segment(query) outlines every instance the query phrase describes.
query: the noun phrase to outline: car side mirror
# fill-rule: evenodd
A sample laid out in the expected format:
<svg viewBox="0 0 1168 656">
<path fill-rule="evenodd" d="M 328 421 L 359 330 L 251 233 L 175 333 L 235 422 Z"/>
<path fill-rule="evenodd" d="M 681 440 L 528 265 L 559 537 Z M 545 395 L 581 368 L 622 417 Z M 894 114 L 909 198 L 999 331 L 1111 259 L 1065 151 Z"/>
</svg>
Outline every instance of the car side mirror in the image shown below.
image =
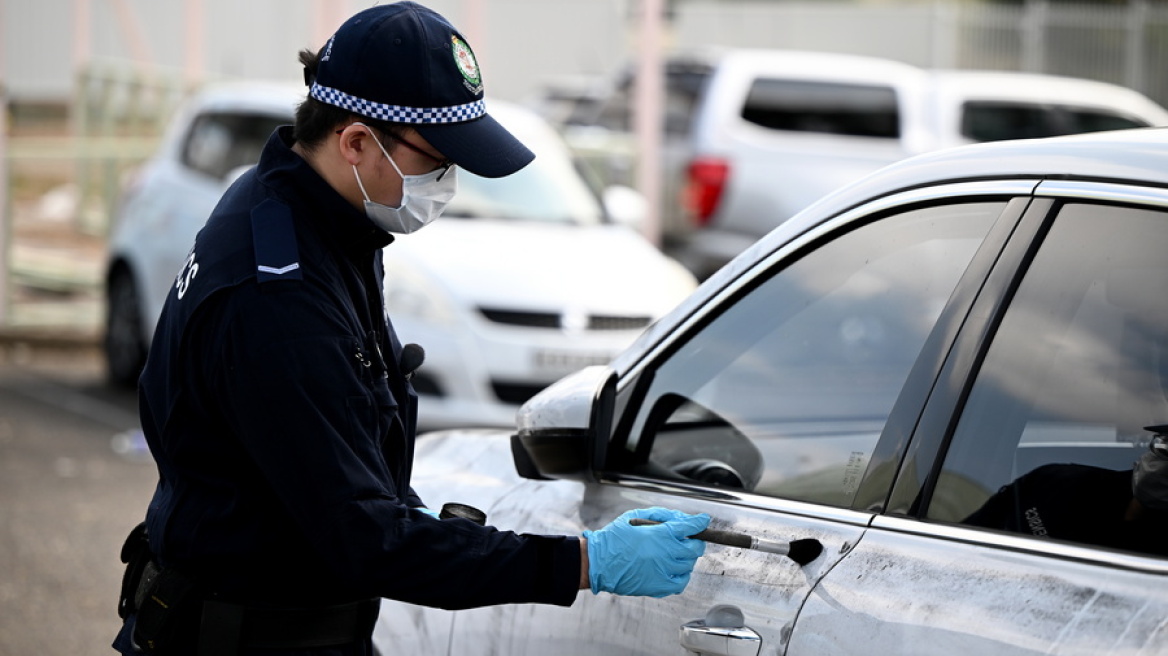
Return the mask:
<svg viewBox="0 0 1168 656">
<path fill-rule="evenodd" d="M 617 374 L 606 366 L 592 366 L 569 375 L 542 391 L 523 405 L 517 415 L 518 428 L 511 441 L 513 459 L 518 473 L 523 477 L 538 480 L 563 479 L 584 481 L 593 479 L 595 471 L 602 467 L 608 439 L 611 434 L 616 395 Z"/>
</svg>

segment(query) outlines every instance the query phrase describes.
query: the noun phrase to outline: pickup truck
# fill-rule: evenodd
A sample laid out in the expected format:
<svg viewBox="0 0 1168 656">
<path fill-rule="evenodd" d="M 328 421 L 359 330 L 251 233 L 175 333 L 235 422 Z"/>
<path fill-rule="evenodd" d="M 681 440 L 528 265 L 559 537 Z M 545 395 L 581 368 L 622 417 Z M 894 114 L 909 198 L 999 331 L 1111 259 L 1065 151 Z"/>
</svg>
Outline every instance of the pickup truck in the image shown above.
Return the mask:
<svg viewBox="0 0 1168 656">
<path fill-rule="evenodd" d="M 787 50 L 710 49 L 673 54 L 666 59 L 661 211 L 662 247 L 703 278 L 811 202 L 887 164 L 920 153 L 962 144 L 1168 124 L 1168 111 L 1134 90 L 1091 80 L 1019 72 L 931 70 L 876 57 Z M 628 68 L 578 102 L 560 126 L 579 159 L 602 179 L 629 184 L 635 151 L 630 122 L 634 69 Z"/>
<path fill-rule="evenodd" d="M 674 255 L 700 277 L 706 277 L 765 234 L 822 196 L 893 162 L 915 154 L 968 143 L 1049 136 L 1117 129 L 1168 125 L 1168 111 L 1134 90 L 1102 82 L 1046 75 L 1011 72 L 929 70 L 878 58 L 815 52 L 742 50 L 724 53 L 716 63 L 695 106 L 687 145 L 680 205 L 692 220 Z"/>
</svg>

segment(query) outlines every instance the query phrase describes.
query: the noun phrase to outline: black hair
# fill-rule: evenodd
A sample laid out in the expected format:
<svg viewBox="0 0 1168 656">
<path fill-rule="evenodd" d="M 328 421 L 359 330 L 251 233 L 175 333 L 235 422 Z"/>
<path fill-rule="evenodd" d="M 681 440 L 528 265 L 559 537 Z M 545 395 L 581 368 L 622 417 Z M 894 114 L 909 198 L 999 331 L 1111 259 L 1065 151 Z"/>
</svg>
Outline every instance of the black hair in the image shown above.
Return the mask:
<svg viewBox="0 0 1168 656">
<path fill-rule="evenodd" d="M 400 125 L 368 118 L 308 96 L 296 109 L 292 138 L 306 150 L 311 152 L 322 143 L 341 126 L 356 120 L 391 136 L 391 140 L 395 140 L 403 135 L 405 129 Z M 323 50 L 314 52 L 306 48 L 300 51 L 298 57 L 303 67 L 305 84 L 311 86 L 315 79 Z M 390 145 L 386 144 L 387 148 L 391 149 Z"/>
</svg>

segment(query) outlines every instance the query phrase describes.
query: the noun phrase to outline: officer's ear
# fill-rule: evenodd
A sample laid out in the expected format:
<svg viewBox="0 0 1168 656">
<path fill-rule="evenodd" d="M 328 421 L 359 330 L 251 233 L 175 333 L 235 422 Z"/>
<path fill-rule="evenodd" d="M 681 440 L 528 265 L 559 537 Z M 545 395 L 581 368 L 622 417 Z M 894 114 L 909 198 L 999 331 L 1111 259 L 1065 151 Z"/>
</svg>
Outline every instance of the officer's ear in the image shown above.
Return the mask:
<svg viewBox="0 0 1168 656">
<path fill-rule="evenodd" d="M 362 162 L 364 158 L 369 156 L 371 147 L 376 151 L 376 147 L 372 143 L 368 128 L 355 124 L 351 124 L 337 131 L 338 147 L 340 155 L 348 164 L 356 166 Z"/>
</svg>

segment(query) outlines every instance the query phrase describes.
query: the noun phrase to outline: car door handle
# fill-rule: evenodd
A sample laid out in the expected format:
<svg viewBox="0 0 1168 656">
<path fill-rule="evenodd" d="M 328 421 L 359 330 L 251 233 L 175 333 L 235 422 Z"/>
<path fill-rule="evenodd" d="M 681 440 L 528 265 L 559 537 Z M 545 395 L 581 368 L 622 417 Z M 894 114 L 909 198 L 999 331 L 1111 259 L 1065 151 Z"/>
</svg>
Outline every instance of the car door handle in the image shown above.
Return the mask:
<svg viewBox="0 0 1168 656">
<path fill-rule="evenodd" d="M 704 619 L 691 621 L 680 626 L 680 643 L 689 653 L 716 656 L 757 656 L 760 651 L 762 639 L 756 632 L 744 625 L 744 618 L 741 610 L 734 606 L 720 605 L 710 609 Z"/>
</svg>

